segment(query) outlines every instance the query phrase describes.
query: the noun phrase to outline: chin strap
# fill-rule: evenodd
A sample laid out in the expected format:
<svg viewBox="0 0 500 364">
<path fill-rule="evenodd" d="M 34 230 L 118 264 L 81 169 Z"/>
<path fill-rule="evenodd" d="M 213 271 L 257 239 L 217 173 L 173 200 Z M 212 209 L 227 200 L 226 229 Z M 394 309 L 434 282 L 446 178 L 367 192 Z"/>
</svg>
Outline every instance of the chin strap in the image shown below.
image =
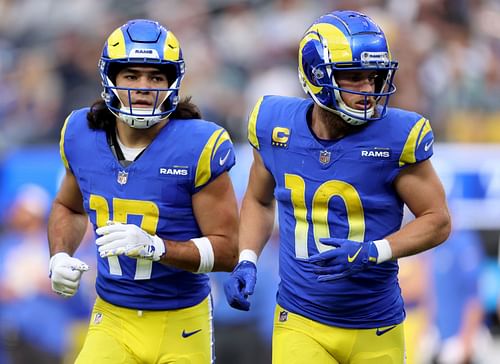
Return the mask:
<svg viewBox="0 0 500 364">
<path fill-rule="evenodd" d="M 130 115 L 131 108 L 121 105 L 120 112 L 118 117 L 128 124 L 131 128 L 144 129 L 149 128 L 156 124 L 162 120 L 168 117 L 168 115 L 164 116 L 158 115 L 161 114 L 161 110 L 157 108 L 155 109 L 133 109 L 134 115 Z"/>
</svg>

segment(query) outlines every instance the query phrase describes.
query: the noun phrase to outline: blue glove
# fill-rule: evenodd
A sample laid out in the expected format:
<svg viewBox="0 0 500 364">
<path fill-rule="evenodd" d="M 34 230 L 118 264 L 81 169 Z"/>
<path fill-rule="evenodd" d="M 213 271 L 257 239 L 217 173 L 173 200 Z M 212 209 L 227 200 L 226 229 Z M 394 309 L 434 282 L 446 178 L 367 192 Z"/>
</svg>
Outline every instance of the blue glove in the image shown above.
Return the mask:
<svg viewBox="0 0 500 364">
<path fill-rule="evenodd" d="M 252 261 L 242 260 L 235 268 L 228 279 L 224 283 L 224 289 L 227 301 L 231 307 L 248 312 L 250 308 L 250 304 L 248 297 L 253 294 L 256 281 L 257 267 Z"/>
<path fill-rule="evenodd" d="M 346 239 L 332 238 L 322 238 L 319 242 L 337 248 L 314 255 L 309 258 L 309 262 L 319 266 L 313 270 L 318 276 L 317 280 L 321 282 L 341 279 L 350 276 L 368 268 L 373 265 L 377 264 L 378 252 L 377 247 L 373 241 L 363 242 L 358 242 Z"/>
</svg>

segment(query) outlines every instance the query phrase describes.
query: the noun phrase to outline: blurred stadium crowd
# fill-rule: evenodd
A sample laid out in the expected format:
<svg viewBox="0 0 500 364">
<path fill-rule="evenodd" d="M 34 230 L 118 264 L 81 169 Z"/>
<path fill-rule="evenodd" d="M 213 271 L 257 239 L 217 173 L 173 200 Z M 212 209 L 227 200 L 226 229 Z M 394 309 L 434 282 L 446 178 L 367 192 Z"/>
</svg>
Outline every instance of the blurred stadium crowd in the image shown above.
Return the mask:
<svg viewBox="0 0 500 364">
<path fill-rule="evenodd" d="M 245 140 L 244 121 L 249 107 L 261 93 L 302 94 L 296 75 L 298 41 L 306 28 L 318 15 L 333 9 L 351 8 L 367 12 L 383 27 L 390 41 L 392 52 L 400 62 L 400 68 L 396 75 L 398 90 L 392 104 L 419 112 L 429 117 L 440 141 L 500 141 L 500 131 L 496 126 L 500 118 L 500 71 L 496 61 L 500 56 L 500 3 L 495 0 L 328 0 L 182 0 L 127 1 L 121 0 L 74 0 L 70 2 L 55 0 L 0 0 L 0 105 L 0 148 L 27 143 L 56 142 L 63 118 L 74 108 L 86 106 L 99 96 L 99 83 L 96 65 L 107 32 L 129 19 L 143 17 L 157 19 L 173 29 L 180 40 L 186 62 L 187 73 L 183 85 L 183 94 L 190 95 L 199 104 L 206 118 L 217 121 L 228 128 L 235 141 Z"/>
<path fill-rule="evenodd" d="M 179 38 L 186 63 L 186 75 L 181 90 L 182 95 L 191 95 L 205 117 L 227 128 L 239 149 L 238 164 L 232 174 L 240 198 L 245 187 L 249 161 L 248 148 L 237 145 L 246 141 L 246 118 L 250 107 L 261 94 L 303 95 L 296 72 L 298 42 L 304 30 L 321 14 L 336 9 L 351 9 L 366 12 L 381 25 L 389 39 L 393 55 L 401 64 L 396 76 L 397 92 L 391 101 L 392 105 L 417 111 L 430 119 L 439 143 L 500 143 L 500 0 L 187 0 L 0 0 L 0 202 L 2 206 L 0 219 L 0 364 L 71 362 L 81 341 L 94 295 L 92 273 L 87 274 L 78 296 L 65 301 L 50 292 L 50 282 L 47 278 L 48 255 L 45 228 L 48 209 L 58 178 L 57 144 L 62 123 L 71 110 L 89 105 L 99 97 L 101 90 L 97 64 L 104 40 L 110 30 L 133 18 L 151 18 L 167 25 Z M 429 325 L 408 325 L 421 340 L 410 348 L 411 353 L 432 353 L 439 340 L 429 333 L 441 329 L 441 338 L 451 338 L 464 327 L 477 327 L 482 343 L 490 346 L 473 363 L 495 363 L 491 353 L 500 335 L 497 310 L 498 302 L 498 245 L 483 242 L 485 235 L 473 230 L 466 233 L 458 232 L 444 250 L 439 250 L 405 266 L 401 278 L 413 322 Z M 225 273 L 213 274 L 218 364 L 269 363 L 271 321 L 277 270 L 275 265 L 276 243 L 273 238 L 260 262 L 261 270 L 251 313 L 235 312 L 224 301 L 219 287 Z M 79 253 L 89 263 L 94 262 L 93 238 L 90 233 Z M 499 221 L 487 227 L 488 239 L 498 243 Z M 462 263 L 451 256 L 465 247 L 469 259 Z M 410 359 L 407 363 L 432 362 L 432 354 Z M 460 363 L 456 356 L 443 354 L 440 363 Z M 489 286 L 488 300 L 481 297 L 481 285 Z M 482 274 L 485 263 L 494 261 L 489 275 Z M 460 352 L 452 341 L 447 350 L 453 353 Z M 455 264 L 433 264 L 438 258 Z M 473 318 L 463 319 L 471 306 Z"/>
</svg>

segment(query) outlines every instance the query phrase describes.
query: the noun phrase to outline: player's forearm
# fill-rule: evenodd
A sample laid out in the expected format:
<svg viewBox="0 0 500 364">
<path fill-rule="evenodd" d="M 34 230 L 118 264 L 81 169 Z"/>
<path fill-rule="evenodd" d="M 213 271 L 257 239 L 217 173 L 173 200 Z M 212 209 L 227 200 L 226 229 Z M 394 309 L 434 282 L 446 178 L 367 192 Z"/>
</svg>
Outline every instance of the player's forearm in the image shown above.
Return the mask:
<svg viewBox="0 0 500 364">
<path fill-rule="evenodd" d="M 272 233 L 274 224 L 275 214 L 275 199 L 268 203 L 262 203 L 248 195 L 243 199 L 240 215 L 239 244 L 239 250 L 240 252 L 246 249 L 252 250 L 259 256 Z"/>
<path fill-rule="evenodd" d="M 86 215 L 78 212 L 73 211 L 68 208 L 56 200 L 53 204 L 48 223 L 48 235 L 50 254 L 51 256 L 59 252 L 65 252 L 72 256 L 75 252 L 84 236 L 88 223 L 88 219 Z"/>
<path fill-rule="evenodd" d="M 164 264 L 192 272 L 197 272 L 200 267 L 200 261 L 202 258 L 203 253 L 192 241 L 178 242 L 180 241 L 165 240 L 166 248 L 166 256 L 161 260 Z M 210 242 L 213 253 L 213 266 L 212 271 L 231 271 L 234 267 L 237 261 L 237 251 L 235 242 L 236 238 L 234 239 L 229 237 L 216 235 L 209 235 L 205 236 Z"/>
<path fill-rule="evenodd" d="M 451 229 L 451 222 L 447 209 L 425 214 L 416 218 L 398 231 L 386 237 L 390 244 L 392 251 L 392 257 L 395 259 L 416 254 L 432 248 L 444 242 L 449 236 Z"/>
</svg>

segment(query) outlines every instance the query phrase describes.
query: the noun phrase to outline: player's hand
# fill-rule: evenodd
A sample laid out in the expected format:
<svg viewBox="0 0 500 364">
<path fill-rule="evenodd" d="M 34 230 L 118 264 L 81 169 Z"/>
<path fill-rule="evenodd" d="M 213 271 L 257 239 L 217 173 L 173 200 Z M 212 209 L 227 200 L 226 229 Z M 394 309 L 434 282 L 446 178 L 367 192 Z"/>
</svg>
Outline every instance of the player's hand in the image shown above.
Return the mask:
<svg viewBox="0 0 500 364">
<path fill-rule="evenodd" d="M 136 225 L 132 224 L 124 224 L 113 222 L 108 222 L 108 225 L 101 227 L 96 230 L 97 235 L 103 235 L 97 239 L 95 243 L 99 246 L 98 250 L 101 257 L 103 258 L 112 256 L 125 255 L 129 257 L 139 259 L 139 258 L 157 261 L 166 253 L 166 249 L 164 241 L 156 235 L 151 235 Z"/>
<path fill-rule="evenodd" d="M 247 298 L 253 294 L 256 281 L 257 267 L 252 261 L 242 260 L 235 268 L 228 279 L 224 283 L 224 289 L 227 301 L 231 307 L 248 312 L 250 308 L 250 302 Z"/>
<path fill-rule="evenodd" d="M 70 257 L 66 252 L 60 252 L 51 257 L 49 264 L 49 277 L 51 280 L 52 290 L 59 295 L 66 297 L 71 297 L 77 292 L 82 274 L 89 269 L 87 264 L 76 258 Z"/>
<path fill-rule="evenodd" d="M 377 264 L 378 252 L 377 248 L 373 241 L 363 242 L 358 242 L 346 239 L 332 238 L 323 238 L 319 241 L 326 245 L 335 247 L 335 249 L 330 250 L 311 256 L 308 260 L 317 266 L 313 271 L 318 274 L 318 281 L 328 281 L 341 279 L 352 275 L 360 271 L 367 269 L 369 266 Z"/>
</svg>

